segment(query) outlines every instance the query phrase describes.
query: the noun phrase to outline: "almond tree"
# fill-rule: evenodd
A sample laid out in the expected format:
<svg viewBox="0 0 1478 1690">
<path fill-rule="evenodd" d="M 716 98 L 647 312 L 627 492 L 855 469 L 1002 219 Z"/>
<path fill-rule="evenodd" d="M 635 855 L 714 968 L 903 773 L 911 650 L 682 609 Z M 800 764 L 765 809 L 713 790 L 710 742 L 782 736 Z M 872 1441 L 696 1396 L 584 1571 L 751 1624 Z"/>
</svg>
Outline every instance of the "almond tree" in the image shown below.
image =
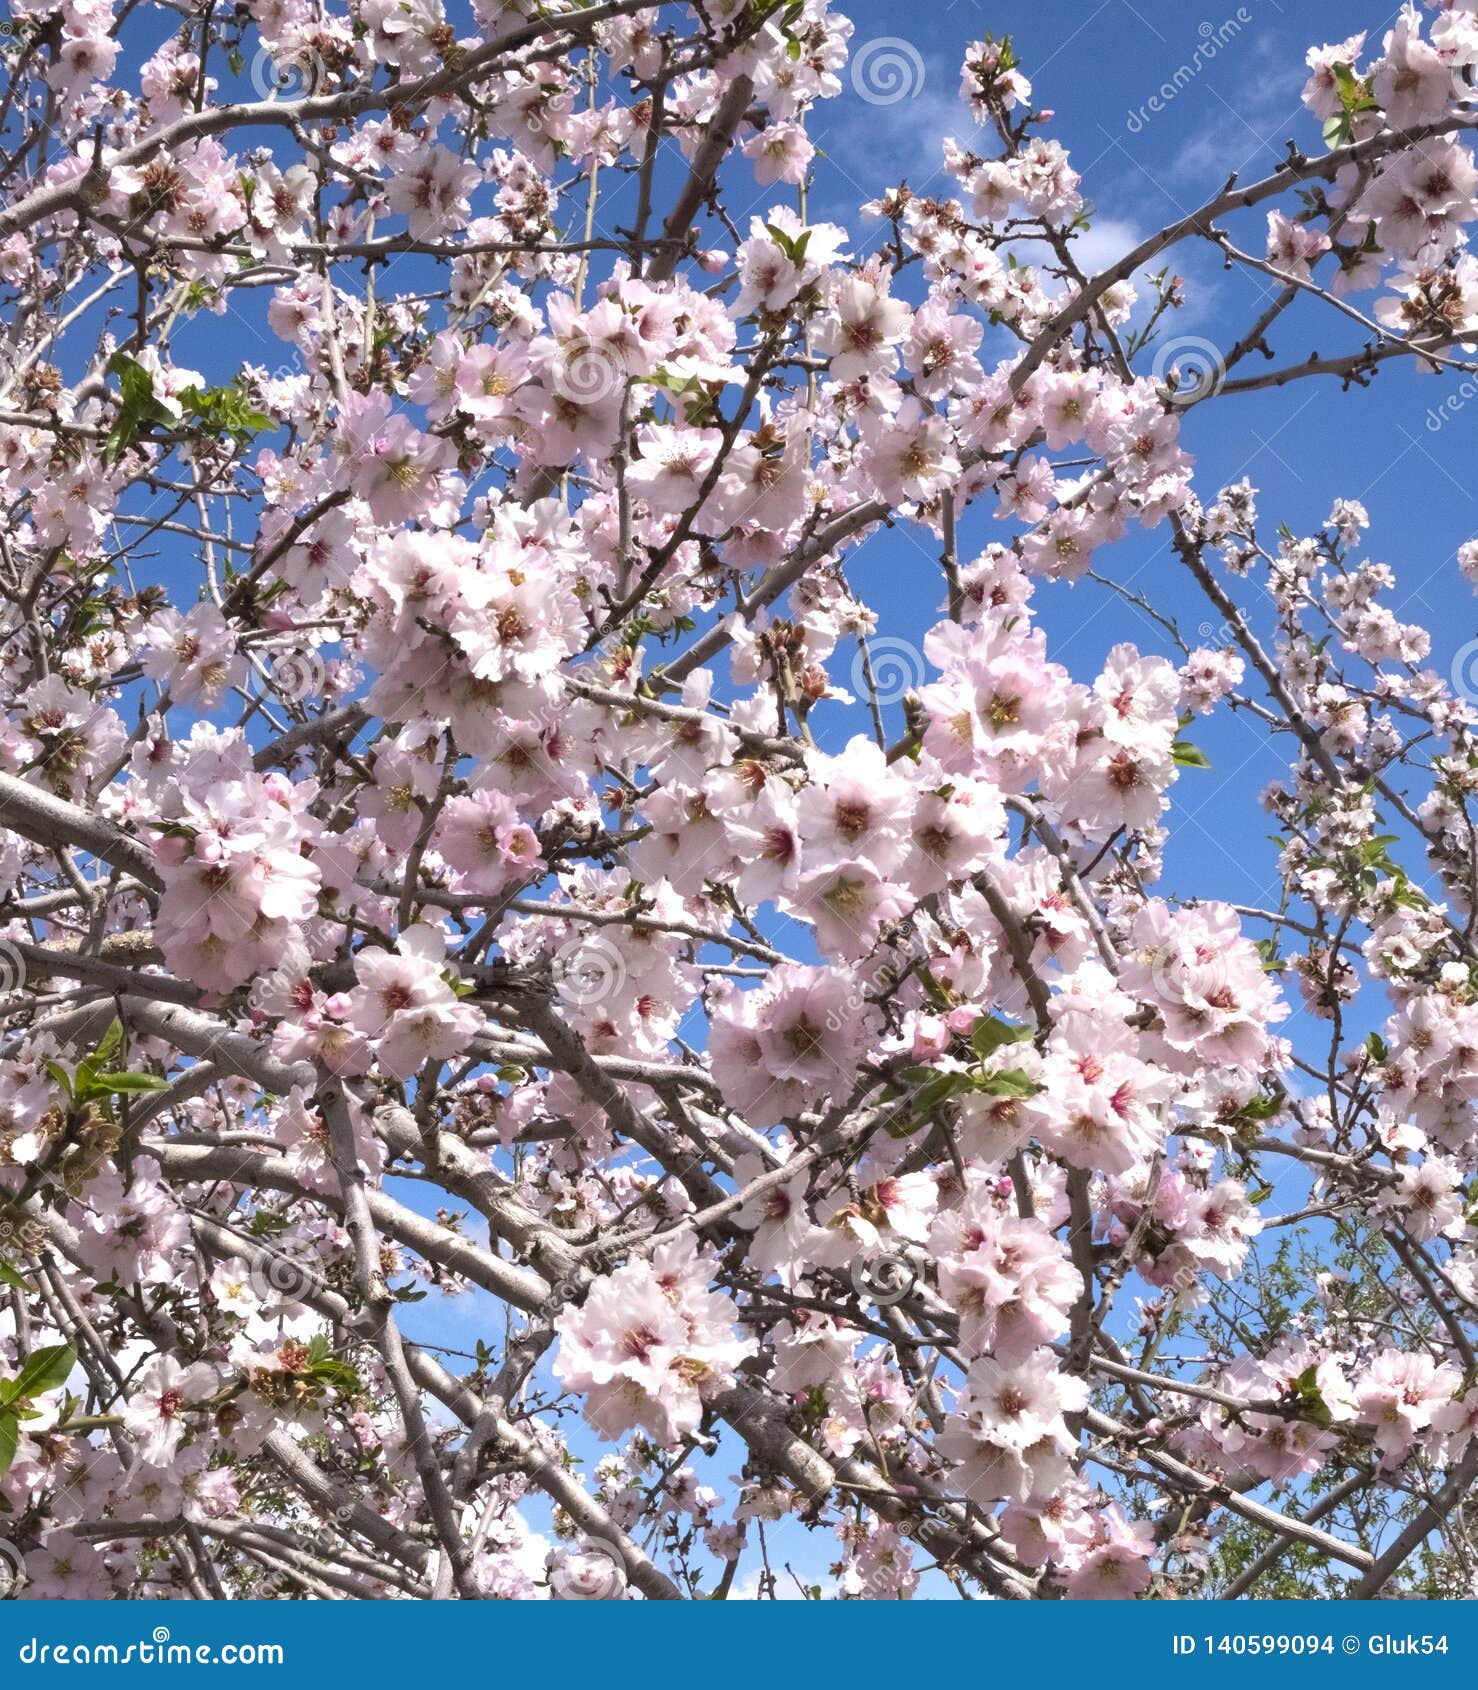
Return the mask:
<svg viewBox="0 0 1478 1690">
<path fill-rule="evenodd" d="M 1266 177 L 1237 178 L 1094 275 L 1079 180 L 1007 39 L 969 48 L 959 121 L 940 198 L 883 179 L 849 228 L 812 216 L 815 108 L 838 96 L 886 101 L 922 62 L 905 40 L 861 42 L 830 0 L 507 0 L 240 4 L 23 0 L 6 36 L 3 124 L 0 616 L 0 1551 L 22 1596 L 691 1597 L 774 1591 L 800 1532 L 839 1596 L 1381 1593 L 1425 1555 L 1427 1588 L 1472 1593 L 1462 1497 L 1478 1469 L 1478 1287 L 1468 1214 L 1478 1135 L 1474 688 L 1429 666 L 1429 632 L 1399 618 L 1394 569 L 1365 558 L 1366 511 L 1336 487 L 1324 527 L 1295 535 L 1248 485 L 1202 487 L 1188 445 L 1201 408 L 1288 383 L 1367 387 L 1403 360 L 1456 387 L 1478 329 L 1473 8 L 1459 4 L 1309 53 L 1308 122 Z M 1209 782 L 1195 719 L 1233 711 L 1287 755 L 1271 809 L 1282 900 L 1241 909 L 1161 868 L 1179 780 Z M 1208 339 L 1176 333 L 1192 252 L 1261 279 L 1266 306 Z M 1117 541 L 1153 529 L 1216 634 L 1200 643 L 1118 578 Z M 1119 597 L 1145 636 L 1075 677 L 1037 621 Z M 869 605 L 856 582 L 873 541 L 909 575 Z"/>
</svg>

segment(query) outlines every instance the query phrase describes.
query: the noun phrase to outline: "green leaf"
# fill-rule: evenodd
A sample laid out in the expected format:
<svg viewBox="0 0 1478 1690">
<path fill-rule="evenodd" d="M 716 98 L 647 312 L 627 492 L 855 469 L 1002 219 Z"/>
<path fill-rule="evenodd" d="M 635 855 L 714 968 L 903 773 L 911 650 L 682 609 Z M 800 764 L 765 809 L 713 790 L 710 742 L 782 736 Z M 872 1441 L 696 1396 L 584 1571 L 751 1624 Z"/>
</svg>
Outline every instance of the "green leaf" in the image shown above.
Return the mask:
<svg viewBox="0 0 1478 1690">
<path fill-rule="evenodd" d="M 789 260 L 798 267 L 802 265 L 811 237 L 812 231 L 808 229 L 793 237 L 774 224 L 766 224 L 766 231 L 781 249 Z"/>
<path fill-rule="evenodd" d="M 72 1077 L 62 1065 L 48 1058 L 43 1065 L 46 1072 L 64 1091 L 69 1101 L 74 1097 Z"/>
<path fill-rule="evenodd" d="M 72 1087 L 74 1103 L 81 1104 L 92 1101 L 100 1096 L 107 1096 L 106 1091 L 100 1090 L 96 1083 L 99 1067 L 97 1058 L 89 1055 L 79 1062 L 75 1071 Z"/>
<path fill-rule="evenodd" d="M 100 1066 L 114 1062 L 123 1052 L 124 1031 L 121 1020 L 115 1017 L 93 1055 Z"/>
<path fill-rule="evenodd" d="M 119 377 L 120 390 L 125 405 L 140 406 L 153 399 L 153 388 L 152 377 L 146 369 L 135 360 L 121 352 L 115 352 L 110 359 L 106 369 Z"/>
<path fill-rule="evenodd" d="M 1331 69 L 1341 103 L 1341 110 L 1326 120 L 1323 126 L 1323 137 L 1327 146 L 1332 149 L 1353 139 L 1353 119 L 1357 114 L 1377 108 L 1369 79 L 1358 78 L 1349 63 L 1336 63 Z"/>
<path fill-rule="evenodd" d="M 67 636 L 70 643 L 79 643 L 105 627 L 106 621 L 104 614 L 106 607 L 103 599 L 87 598 L 80 602 L 67 623 Z"/>
<path fill-rule="evenodd" d="M 232 385 L 203 390 L 197 387 L 186 389 L 179 396 L 185 412 L 199 420 L 207 432 L 240 440 L 276 427 L 273 419 L 253 406 L 243 383 L 239 376 Z"/>
<path fill-rule="evenodd" d="M 975 1080 L 973 1090 L 988 1096 L 1024 1098 L 1034 1096 L 1043 1088 L 1024 1072 L 1018 1069 L 998 1071 Z"/>
<path fill-rule="evenodd" d="M 1172 751 L 1173 762 L 1180 767 L 1210 770 L 1212 766 L 1211 762 L 1201 750 L 1189 741 L 1178 739 L 1173 742 Z"/>
<path fill-rule="evenodd" d="M 176 415 L 161 401 L 155 397 L 152 377 L 148 370 L 120 350 L 110 358 L 107 369 L 119 378 L 121 401 L 105 445 L 105 461 L 114 464 L 132 444 L 153 425 L 174 426 Z"/>
<path fill-rule="evenodd" d="M 1341 62 L 1333 65 L 1333 74 L 1344 111 L 1351 114 L 1376 108 L 1377 103 L 1372 94 L 1370 80 L 1357 78 L 1350 64 Z"/>
<path fill-rule="evenodd" d="M 980 1058 L 987 1059 L 1004 1046 L 1023 1041 L 1031 1037 L 1030 1028 L 1023 1026 L 1013 1026 L 996 1018 L 992 1017 L 979 1020 L 971 1031 L 970 1039 L 973 1049 Z"/>
<path fill-rule="evenodd" d="M 145 1072 L 115 1072 L 97 1074 L 97 1084 L 107 1094 L 154 1092 L 168 1088 L 168 1082 L 161 1077 Z"/>
<path fill-rule="evenodd" d="M 14 1289 L 26 1292 L 30 1292 L 31 1288 L 28 1282 L 14 1266 L 4 1258 L 0 1258 L 0 1283 Z"/>
<path fill-rule="evenodd" d="M 307 1371 L 311 1377 L 347 1396 L 356 1396 L 362 1394 L 363 1388 L 361 1380 L 355 1369 L 347 1363 L 335 1359 L 312 1364 Z"/>
<path fill-rule="evenodd" d="M 1263 937 L 1255 942 L 1264 972 L 1271 974 L 1283 972 L 1287 966 L 1286 960 L 1280 954 L 1277 940 Z"/>
<path fill-rule="evenodd" d="M 48 1063 L 48 1071 L 65 1087 L 73 1106 L 105 1100 L 116 1094 L 152 1092 L 164 1089 L 168 1082 L 152 1074 L 111 1069 L 107 1066 L 123 1055 L 124 1034 L 121 1022 L 115 1018 L 96 1050 L 79 1061 L 74 1076 L 68 1077 L 58 1065 Z"/>
<path fill-rule="evenodd" d="M 1312 1364 L 1294 1381 L 1302 1418 L 1319 1427 L 1326 1428 L 1332 1423 L 1333 1415 L 1322 1397 L 1317 1382 L 1317 1369 Z"/>
<path fill-rule="evenodd" d="M 1249 1101 L 1238 1113 L 1239 1119 L 1254 1123 L 1260 1123 L 1274 1118 L 1283 1112 L 1286 1102 L 1286 1093 L 1280 1088 L 1272 1093 L 1260 1093 Z"/>
<path fill-rule="evenodd" d="M 930 1070 L 913 1070 L 915 1074 L 921 1072 L 926 1076 L 920 1084 L 913 1100 L 914 1107 L 919 1114 L 931 1115 L 937 1108 L 951 1097 L 968 1088 L 970 1084 L 969 1076 L 961 1072 Z"/>
<path fill-rule="evenodd" d="M 882 1118 L 883 1129 L 894 1141 L 901 1142 L 914 1138 L 926 1123 L 916 1112 L 906 1107 L 901 1100 L 895 1098 L 890 1101 L 888 1113 Z"/>
<path fill-rule="evenodd" d="M 360 1394 L 363 1388 L 358 1373 L 351 1365 L 336 1358 L 332 1354 L 327 1337 L 321 1333 L 314 1336 L 308 1347 L 307 1375 L 350 1396 Z"/>
<path fill-rule="evenodd" d="M 18 1447 L 19 1433 L 19 1421 L 14 1415 L 0 1413 L 0 1481 L 4 1480 L 13 1462 Z"/>
<path fill-rule="evenodd" d="M 33 1352 L 14 1379 L 0 1383 L 0 1402 L 7 1406 L 26 1401 L 63 1386 L 76 1363 L 76 1352 L 69 1343 L 42 1347 Z"/>
</svg>

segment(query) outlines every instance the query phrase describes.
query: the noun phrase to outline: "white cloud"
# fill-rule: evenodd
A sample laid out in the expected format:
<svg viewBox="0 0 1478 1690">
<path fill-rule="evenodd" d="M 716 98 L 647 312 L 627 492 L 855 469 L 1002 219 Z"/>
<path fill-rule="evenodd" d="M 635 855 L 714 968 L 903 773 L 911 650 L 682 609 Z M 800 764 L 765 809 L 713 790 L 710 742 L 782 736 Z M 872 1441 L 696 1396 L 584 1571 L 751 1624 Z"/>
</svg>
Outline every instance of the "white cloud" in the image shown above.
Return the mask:
<svg viewBox="0 0 1478 1690">
<path fill-rule="evenodd" d="M 888 103 L 870 103 L 848 80 L 838 101 L 823 110 L 824 133 L 817 134 L 826 157 L 818 174 L 818 186 L 825 199 L 825 209 L 817 212 L 843 222 L 860 204 L 877 196 L 881 188 L 905 181 L 916 191 L 945 193 L 948 182 L 942 171 L 943 143 L 947 137 L 984 154 L 996 151 L 995 136 L 978 127 L 957 94 L 960 70 L 939 60 L 925 60 L 922 84 L 913 92 Z"/>
<path fill-rule="evenodd" d="M 1090 277 L 1102 272 L 1138 246 L 1144 238 L 1143 232 L 1133 223 L 1125 219 L 1106 216 L 1093 218 L 1091 227 L 1074 237 L 1072 248 L 1079 267 Z"/>
<path fill-rule="evenodd" d="M 1195 182 L 1199 199 L 1217 191 L 1231 171 L 1250 168 L 1264 151 L 1281 155 L 1283 143 L 1304 114 L 1299 97 L 1307 74 L 1298 55 L 1291 57 L 1279 32 L 1270 32 L 1247 38 L 1244 52 L 1239 41 L 1226 51 L 1236 74 L 1230 78 L 1219 75 L 1214 67 L 1180 92 L 1175 105 L 1148 122 L 1174 123 L 1179 134 L 1186 137 L 1165 160 L 1169 176 L 1182 183 Z"/>
</svg>

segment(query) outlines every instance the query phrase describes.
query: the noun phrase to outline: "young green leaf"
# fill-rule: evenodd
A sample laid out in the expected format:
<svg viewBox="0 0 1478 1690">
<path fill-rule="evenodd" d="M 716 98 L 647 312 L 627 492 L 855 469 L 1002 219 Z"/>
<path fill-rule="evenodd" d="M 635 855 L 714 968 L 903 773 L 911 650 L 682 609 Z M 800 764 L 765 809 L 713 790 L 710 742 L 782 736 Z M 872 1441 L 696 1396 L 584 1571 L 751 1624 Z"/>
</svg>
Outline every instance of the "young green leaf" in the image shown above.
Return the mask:
<svg viewBox="0 0 1478 1690">
<path fill-rule="evenodd" d="M 69 1343 L 41 1347 L 31 1353 L 14 1379 L 0 1382 L 0 1402 L 9 1407 L 63 1386 L 76 1363 L 76 1352 Z"/>
<path fill-rule="evenodd" d="M 1030 1029 L 1024 1026 L 1015 1026 L 990 1016 L 977 1022 L 971 1032 L 970 1041 L 977 1055 L 984 1061 L 1002 1047 L 1029 1039 L 1031 1035 Z"/>
<path fill-rule="evenodd" d="M 1043 1088 L 1020 1069 L 998 1071 L 976 1079 L 974 1083 L 974 1090 L 986 1096 L 1022 1098 L 1034 1096 Z"/>
<path fill-rule="evenodd" d="M 167 1089 L 168 1082 L 161 1077 L 145 1072 L 109 1072 L 96 1075 L 96 1083 L 103 1093 L 111 1094 L 152 1092 Z"/>
</svg>

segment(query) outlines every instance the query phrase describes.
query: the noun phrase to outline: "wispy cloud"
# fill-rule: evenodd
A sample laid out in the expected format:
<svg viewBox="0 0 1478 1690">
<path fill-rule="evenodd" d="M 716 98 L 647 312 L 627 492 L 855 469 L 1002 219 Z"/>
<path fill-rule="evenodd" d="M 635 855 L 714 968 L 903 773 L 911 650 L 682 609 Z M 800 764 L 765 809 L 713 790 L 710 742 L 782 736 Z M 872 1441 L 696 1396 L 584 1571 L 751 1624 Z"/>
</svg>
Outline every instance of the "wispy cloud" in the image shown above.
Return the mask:
<svg viewBox="0 0 1478 1690">
<path fill-rule="evenodd" d="M 1262 155 L 1280 152 L 1282 142 L 1301 114 L 1300 94 L 1306 76 L 1299 54 L 1291 53 L 1285 29 L 1265 25 L 1241 33 L 1188 82 L 1146 86 L 1145 101 L 1125 114 L 1125 140 L 1155 173 L 1175 185 L 1200 187 L 1256 164 Z M 1154 146 L 1157 134 L 1166 139 Z"/>
<path fill-rule="evenodd" d="M 866 62 L 853 57 L 858 81 L 848 80 L 838 101 L 825 111 L 824 159 L 818 162 L 817 185 L 823 200 L 817 212 L 841 220 L 855 213 L 857 205 L 878 196 L 880 184 L 893 185 L 906 181 L 915 191 L 944 192 L 948 184 L 942 168 L 943 144 L 951 136 L 963 147 L 984 152 L 995 150 L 995 137 L 975 125 L 966 106 L 958 99 L 959 66 L 940 57 L 929 57 L 913 49 L 912 79 L 896 86 L 908 90 L 891 99 L 893 85 L 872 86 L 866 75 Z M 871 89 L 871 99 L 858 89 Z"/>
</svg>

